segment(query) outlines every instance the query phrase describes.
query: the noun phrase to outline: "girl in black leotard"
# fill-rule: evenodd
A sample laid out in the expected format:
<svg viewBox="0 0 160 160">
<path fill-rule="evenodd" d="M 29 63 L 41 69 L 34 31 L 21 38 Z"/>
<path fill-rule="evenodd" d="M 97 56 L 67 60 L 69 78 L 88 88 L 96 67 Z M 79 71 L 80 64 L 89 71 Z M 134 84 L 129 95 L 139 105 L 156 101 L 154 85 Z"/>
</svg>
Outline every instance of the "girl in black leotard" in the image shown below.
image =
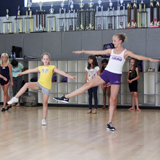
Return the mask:
<svg viewBox="0 0 160 160">
<path fill-rule="evenodd" d="M 135 110 L 135 101 L 136 103 L 137 111 L 141 111 L 139 108 L 138 100 L 137 91 L 138 83 L 137 79 L 141 78 L 140 77 L 138 67 L 135 59 L 132 58 L 130 61 L 130 66 L 131 66 L 128 71 L 128 75 L 129 89 L 131 93 L 132 99 L 132 107 L 128 109 L 131 110 Z"/>
<path fill-rule="evenodd" d="M 9 101 L 9 97 L 8 92 L 9 85 L 10 83 L 12 87 L 13 85 L 12 71 L 11 64 L 9 62 L 9 58 L 7 53 L 3 53 L 1 56 L 0 65 L 0 72 L 1 76 L 0 79 L 0 83 L 2 87 L 4 93 L 4 97 L 3 106 L 1 111 L 3 112 L 9 109 L 10 108 L 12 107 L 10 106 L 8 106 L 6 110 L 6 102 Z"/>
</svg>

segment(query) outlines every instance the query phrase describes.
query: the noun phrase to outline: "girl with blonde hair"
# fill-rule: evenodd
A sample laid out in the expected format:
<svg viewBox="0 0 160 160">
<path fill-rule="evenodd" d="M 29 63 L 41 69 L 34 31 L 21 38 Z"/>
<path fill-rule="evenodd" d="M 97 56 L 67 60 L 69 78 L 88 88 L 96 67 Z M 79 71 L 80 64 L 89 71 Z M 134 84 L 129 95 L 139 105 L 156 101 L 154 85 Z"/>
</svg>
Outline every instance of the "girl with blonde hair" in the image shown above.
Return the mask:
<svg viewBox="0 0 160 160">
<path fill-rule="evenodd" d="M 137 55 L 130 51 L 123 48 L 123 42 L 124 42 L 126 38 L 125 34 L 121 33 L 122 34 L 117 34 L 113 36 L 112 40 L 115 47 L 114 49 L 109 49 L 101 51 L 92 51 L 94 50 L 88 51 L 84 50 L 80 51 L 74 51 L 73 53 L 77 54 L 81 54 L 83 53 L 91 55 L 110 55 L 109 61 L 107 67 L 106 65 L 105 71 L 98 76 L 93 79 L 78 89 L 73 92 L 69 94 L 64 95 L 60 97 L 56 97 L 52 98 L 55 99 L 57 101 L 68 103 L 70 98 L 74 97 L 83 93 L 90 88 L 93 87 L 97 86 L 110 82 L 111 88 L 110 102 L 109 113 L 109 119 L 106 130 L 115 131 L 115 127 L 113 126 L 112 122 L 114 111 L 117 105 L 117 97 L 119 90 L 121 82 L 122 69 L 125 62 L 128 57 L 131 57 L 140 60 L 147 60 L 153 62 L 160 61 L 158 60 L 146 57 L 139 55 Z"/>
<path fill-rule="evenodd" d="M 23 72 L 16 74 L 19 76 L 26 74 L 32 73 L 35 72 L 40 72 L 40 77 L 38 81 L 39 82 L 30 82 L 25 84 L 19 91 L 8 103 L 9 104 L 17 103 L 19 99 L 19 98 L 28 88 L 36 90 L 41 90 L 43 94 L 43 114 L 42 125 L 46 125 L 46 119 L 48 108 L 48 101 L 51 89 L 52 81 L 52 76 L 54 72 L 55 72 L 71 79 L 75 80 L 76 78 L 71 76 L 64 72 L 58 69 L 53 65 L 50 65 L 50 54 L 46 52 L 44 53 L 43 53 L 41 57 L 42 65 L 43 66 L 39 66 L 36 68 L 27 70 Z"/>
<path fill-rule="evenodd" d="M 9 57 L 7 53 L 2 53 L 0 63 L 0 83 L 2 87 L 4 96 L 3 106 L 1 110 L 3 112 L 9 109 L 10 107 L 11 109 L 11 105 L 8 105 L 7 109 L 6 107 L 7 100 L 8 102 L 9 100 L 8 90 L 9 86 L 10 83 L 12 87 L 13 85 L 12 70 L 11 64 L 9 62 Z"/>
</svg>

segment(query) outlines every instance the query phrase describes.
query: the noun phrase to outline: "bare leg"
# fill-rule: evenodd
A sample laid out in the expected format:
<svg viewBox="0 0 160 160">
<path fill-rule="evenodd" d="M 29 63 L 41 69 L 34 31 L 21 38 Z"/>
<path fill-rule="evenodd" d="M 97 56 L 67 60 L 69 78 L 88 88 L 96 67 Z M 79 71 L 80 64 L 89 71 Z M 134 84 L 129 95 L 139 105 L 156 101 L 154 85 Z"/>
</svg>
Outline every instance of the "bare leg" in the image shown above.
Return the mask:
<svg viewBox="0 0 160 160">
<path fill-rule="evenodd" d="M 17 98 L 19 98 L 28 88 L 32 89 L 37 90 L 39 89 L 35 82 L 28 82 L 30 83 L 25 83 L 25 84 L 19 91 L 15 96 Z"/>
<path fill-rule="evenodd" d="M 136 104 L 137 110 L 137 111 L 141 111 L 139 108 L 139 104 L 138 99 L 137 92 L 134 92 L 134 96 Z"/>
<path fill-rule="evenodd" d="M 8 90 L 7 93 L 7 103 L 10 99 L 8 94 Z M 10 106 L 12 105 L 7 105 Z M 9 88 L 9 85 L 8 86 Z"/>
<path fill-rule="evenodd" d="M 103 91 L 103 105 L 102 109 L 105 109 L 106 107 L 106 89 L 102 83 L 101 87 Z"/>
<path fill-rule="evenodd" d="M 6 103 L 8 99 L 9 95 L 8 97 L 8 91 L 9 85 L 6 85 L 2 86 L 2 87 L 4 95 L 4 97 L 3 108 L 7 107 L 6 106 Z"/>
<path fill-rule="evenodd" d="M 49 96 L 48 96 L 43 93 L 43 119 L 46 119 L 48 108 L 48 100 Z"/>
<path fill-rule="evenodd" d="M 135 101 L 134 92 L 131 92 L 132 102 L 132 107 L 127 110 L 135 110 Z"/>
<path fill-rule="evenodd" d="M 92 87 L 98 86 L 105 83 L 106 82 L 102 80 L 100 76 L 97 76 L 97 77 L 93 79 L 87 83 L 86 82 L 83 86 L 78 89 L 74 91 L 69 94 L 65 95 L 66 98 L 70 98 L 74 97 L 83 93 L 87 90 Z"/>
<path fill-rule="evenodd" d="M 120 86 L 121 85 L 111 85 L 111 93 L 110 100 L 109 115 L 109 123 L 112 122 L 113 115 L 117 104 L 117 97 Z"/>
<path fill-rule="evenodd" d="M 107 91 L 108 99 L 108 110 L 110 106 L 110 99 L 111 91 L 111 87 L 107 87 Z"/>
</svg>

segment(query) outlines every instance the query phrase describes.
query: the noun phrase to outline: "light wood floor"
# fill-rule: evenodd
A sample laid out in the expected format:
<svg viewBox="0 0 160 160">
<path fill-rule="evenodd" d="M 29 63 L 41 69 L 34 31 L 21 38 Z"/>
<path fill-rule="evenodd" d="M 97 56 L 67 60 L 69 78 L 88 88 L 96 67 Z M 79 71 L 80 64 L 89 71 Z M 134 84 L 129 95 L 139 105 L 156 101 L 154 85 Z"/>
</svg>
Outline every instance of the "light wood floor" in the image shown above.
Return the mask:
<svg viewBox="0 0 160 160">
<path fill-rule="evenodd" d="M 47 126 L 41 126 L 42 112 L 42 107 L 37 107 L 33 108 L 27 107 L 15 107 L 4 113 L 0 113 L 0 160 L 160 160 L 160 110 L 142 110 L 142 112 L 134 112 L 123 109 L 117 109 L 113 122 L 117 130 L 114 132 L 106 131 L 106 126 L 108 118 L 108 112 L 98 108 L 98 115 L 86 115 L 87 108 L 75 108 L 49 107 L 47 122 Z"/>
</svg>

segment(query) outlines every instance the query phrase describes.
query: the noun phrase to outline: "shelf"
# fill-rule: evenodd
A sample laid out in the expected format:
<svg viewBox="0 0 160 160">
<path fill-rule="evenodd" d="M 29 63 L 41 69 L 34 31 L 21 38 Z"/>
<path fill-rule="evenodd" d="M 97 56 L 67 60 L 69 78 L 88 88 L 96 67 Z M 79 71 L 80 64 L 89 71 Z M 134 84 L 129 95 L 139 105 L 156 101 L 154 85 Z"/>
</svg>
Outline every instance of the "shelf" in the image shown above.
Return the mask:
<svg viewBox="0 0 160 160">
<path fill-rule="evenodd" d="M 84 82 L 85 84 L 85 77 L 86 73 L 78 73 L 78 78 L 77 76 L 78 82 Z"/>
<path fill-rule="evenodd" d="M 68 93 L 72 92 L 76 90 L 77 90 L 77 84 L 68 84 Z"/>
<path fill-rule="evenodd" d="M 58 93 L 67 93 L 67 83 L 58 83 Z"/>
<path fill-rule="evenodd" d="M 132 104 L 131 97 L 131 95 L 121 95 L 121 105 L 128 104 Z"/>
<path fill-rule="evenodd" d="M 88 94 L 81 94 L 83 95 L 78 95 L 78 104 L 88 104 Z"/>
<path fill-rule="evenodd" d="M 88 64 L 87 60 L 81 60 L 79 61 L 78 62 L 78 73 L 83 72 L 85 72 L 85 68 L 86 68 Z"/>
<path fill-rule="evenodd" d="M 147 104 L 152 105 L 150 104 L 155 105 L 155 95 L 144 95 L 144 104 Z"/>
<path fill-rule="evenodd" d="M 144 74 L 144 94 L 154 94 L 155 92 L 155 76 L 154 76 L 150 74 Z"/>
<path fill-rule="evenodd" d="M 77 61 L 68 61 L 68 72 L 76 72 L 77 74 Z"/>
<path fill-rule="evenodd" d="M 58 69 L 63 71 L 66 72 L 67 72 L 67 61 L 58 61 Z"/>
</svg>

